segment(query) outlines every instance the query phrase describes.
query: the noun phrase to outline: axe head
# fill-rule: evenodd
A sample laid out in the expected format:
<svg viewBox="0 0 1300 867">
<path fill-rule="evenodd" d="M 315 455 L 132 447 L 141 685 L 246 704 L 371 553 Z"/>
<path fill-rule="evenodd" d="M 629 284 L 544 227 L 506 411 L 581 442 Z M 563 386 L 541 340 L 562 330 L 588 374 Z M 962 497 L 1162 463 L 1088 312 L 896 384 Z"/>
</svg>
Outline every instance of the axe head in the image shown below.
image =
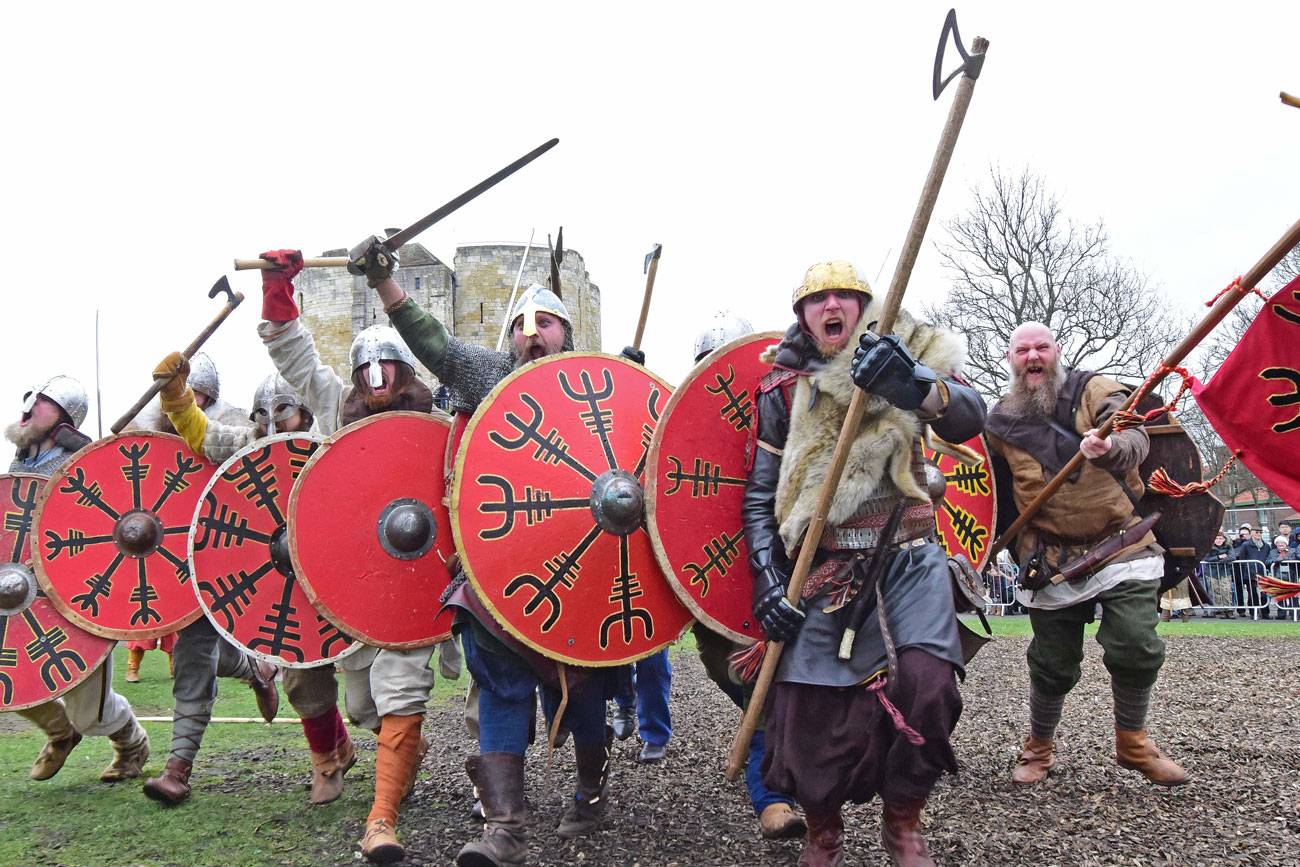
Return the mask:
<svg viewBox="0 0 1300 867">
<path fill-rule="evenodd" d="M 235 294 L 231 288 L 227 278 L 224 274 L 212 287 L 208 293 L 208 297 L 211 299 L 224 292 L 228 297 L 228 303 L 237 304 Z"/>
<path fill-rule="evenodd" d="M 652 251 L 646 255 L 643 267 L 643 274 L 648 273 L 651 262 L 660 258 L 662 249 L 662 244 L 655 244 L 655 245 Z"/>
<path fill-rule="evenodd" d="M 955 9 L 950 9 L 945 19 L 934 64 L 932 90 L 934 100 L 938 99 L 940 94 L 953 79 L 963 72 L 972 79 L 978 78 L 985 58 L 984 54 L 968 54 L 963 45 L 958 28 Z M 942 77 L 942 64 L 949 33 L 953 36 L 956 49 L 963 61 L 962 65 L 949 74 L 946 78 Z"/>
</svg>

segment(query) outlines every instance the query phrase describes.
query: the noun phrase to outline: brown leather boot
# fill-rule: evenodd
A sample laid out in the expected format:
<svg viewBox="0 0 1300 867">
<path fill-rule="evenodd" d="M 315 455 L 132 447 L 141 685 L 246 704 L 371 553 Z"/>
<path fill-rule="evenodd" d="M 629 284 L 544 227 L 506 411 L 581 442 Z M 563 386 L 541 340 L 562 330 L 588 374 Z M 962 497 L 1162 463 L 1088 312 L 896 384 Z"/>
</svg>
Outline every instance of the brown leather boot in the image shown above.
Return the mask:
<svg viewBox="0 0 1300 867">
<path fill-rule="evenodd" d="M 72 750 L 82 739 L 82 735 L 72 726 L 61 701 L 55 700 L 20 713 L 27 719 L 38 726 L 48 737 L 29 773 L 30 779 L 38 781 L 48 780 L 60 771 Z"/>
<path fill-rule="evenodd" d="M 574 748 L 578 774 L 578 784 L 576 793 L 565 812 L 557 829 L 558 836 L 565 838 L 584 836 L 599 827 L 603 820 L 606 804 L 606 794 L 609 778 L 610 757 L 614 735 L 612 728 L 607 726 L 604 744 L 593 746 L 580 746 L 575 742 Z"/>
<path fill-rule="evenodd" d="M 843 820 L 840 811 L 837 810 L 830 814 L 822 815 L 807 810 L 807 837 L 797 863 L 797 867 L 842 867 L 844 860 L 843 850 L 844 836 Z"/>
<path fill-rule="evenodd" d="M 139 675 L 139 671 L 145 652 L 143 649 L 131 648 L 128 652 L 127 670 L 124 678 L 127 683 L 138 683 L 140 680 Z"/>
<path fill-rule="evenodd" d="M 466 770 L 481 795 L 485 820 L 483 838 L 462 847 L 456 858 L 456 867 L 519 867 L 525 863 L 527 852 L 524 819 L 524 756 L 501 752 L 489 752 L 467 759 Z"/>
<path fill-rule="evenodd" d="M 354 766 L 357 760 L 354 746 L 350 738 L 346 739 L 332 751 L 325 753 L 312 752 L 312 778 L 309 798 L 311 803 L 319 805 L 330 803 L 339 798 L 342 792 L 344 774 Z"/>
<path fill-rule="evenodd" d="M 162 774 L 146 781 L 143 787 L 144 794 L 148 797 L 170 806 L 176 806 L 187 799 L 191 791 L 189 783 L 193 764 L 174 756 L 169 758 Z"/>
<path fill-rule="evenodd" d="M 362 839 L 360 843 L 363 856 L 372 863 L 390 863 L 404 858 L 404 849 L 398 842 L 394 827 L 386 818 L 377 818 L 368 822 Z"/>
<path fill-rule="evenodd" d="M 139 777 L 150 754 L 148 734 L 132 715 L 128 723 L 116 732 L 109 736 L 115 751 L 114 759 L 101 774 L 100 779 L 105 782 L 116 782 Z"/>
<path fill-rule="evenodd" d="M 894 867 L 935 867 L 921 830 L 920 815 L 926 800 L 918 800 L 893 805 L 882 802 L 882 841 Z"/>
<path fill-rule="evenodd" d="M 1031 785 L 1042 781 L 1056 765 L 1052 740 L 1041 740 L 1031 736 L 1026 739 L 1024 746 L 1012 775 L 1012 782 L 1023 785 Z"/>
<path fill-rule="evenodd" d="M 261 715 L 268 723 L 274 720 L 277 714 L 279 705 L 279 694 L 274 681 L 276 670 L 275 666 L 258 660 L 250 660 L 253 677 L 248 683 L 255 695 L 257 706 Z"/>
<path fill-rule="evenodd" d="M 1166 609 L 1162 609 L 1160 617 L 1161 622 L 1171 622 L 1171 611 Z"/>
<path fill-rule="evenodd" d="M 808 827 L 803 819 L 786 802 L 776 802 L 764 808 L 759 816 L 761 836 L 767 839 L 794 839 L 804 836 Z"/>
<path fill-rule="evenodd" d="M 402 796 L 403 801 L 410 796 L 414 789 L 420 767 L 429 750 L 429 741 L 422 735 L 420 735 L 415 756 L 414 761 L 411 767 L 410 774 Z"/>
<path fill-rule="evenodd" d="M 1187 783 L 1189 779 L 1188 773 L 1176 763 L 1164 756 L 1157 746 L 1147 736 L 1146 728 L 1135 732 L 1116 728 L 1116 754 L 1117 762 L 1121 767 L 1139 771 L 1152 782 L 1160 785 L 1173 787 Z"/>
</svg>

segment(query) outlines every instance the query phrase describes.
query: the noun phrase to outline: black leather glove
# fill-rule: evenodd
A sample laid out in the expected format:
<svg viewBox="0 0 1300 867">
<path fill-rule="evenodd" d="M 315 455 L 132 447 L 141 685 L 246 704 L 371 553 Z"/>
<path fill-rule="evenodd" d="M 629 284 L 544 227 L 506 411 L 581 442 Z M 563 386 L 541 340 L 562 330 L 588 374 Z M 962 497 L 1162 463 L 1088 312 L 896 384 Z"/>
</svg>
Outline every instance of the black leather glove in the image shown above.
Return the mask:
<svg viewBox="0 0 1300 867">
<path fill-rule="evenodd" d="M 624 358 L 640 365 L 644 366 L 645 362 L 645 353 L 630 346 L 625 346 L 620 354 Z"/>
<path fill-rule="evenodd" d="M 788 642 L 796 636 L 805 619 L 805 614 L 798 608 L 790 604 L 786 598 L 789 577 L 774 559 L 771 549 L 763 549 L 750 554 L 750 563 L 754 574 L 753 601 L 752 610 L 770 641 Z"/>
<path fill-rule="evenodd" d="M 859 347 L 855 350 L 851 374 L 856 385 L 868 393 L 880 396 L 897 408 L 910 411 L 918 409 L 929 394 L 937 379 L 933 371 L 924 365 L 919 364 L 894 333 L 878 337 L 868 331 L 861 336 Z"/>
<path fill-rule="evenodd" d="M 350 250 L 348 255 L 347 270 L 352 274 L 366 277 L 368 285 L 372 288 L 391 277 L 393 272 L 398 269 L 399 265 L 397 254 L 387 246 L 386 242 L 376 235 L 372 235 Z"/>
</svg>

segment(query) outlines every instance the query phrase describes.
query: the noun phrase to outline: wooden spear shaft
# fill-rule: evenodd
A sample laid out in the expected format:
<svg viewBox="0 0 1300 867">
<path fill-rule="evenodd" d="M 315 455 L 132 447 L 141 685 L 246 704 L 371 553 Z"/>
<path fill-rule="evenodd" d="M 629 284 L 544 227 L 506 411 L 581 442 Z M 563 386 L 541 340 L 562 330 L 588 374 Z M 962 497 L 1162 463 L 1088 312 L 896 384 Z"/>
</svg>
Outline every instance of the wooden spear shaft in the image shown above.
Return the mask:
<svg viewBox="0 0 1300 867">
<path fill-rule="evenodd" d="M 233 264 L 234 271 L 253 270 L 267 270 L 279 268 L 277 264 L 261 259 L 234 259 Z M 346 267 L 348 261 L 347 257 L 323 257 L 303 259 L 303 268 Z"/>
<path fill-rule="evenodd" d="M 962 77 L 919 201 L 876 327 L 877 333 L 886 334 L 892 330 L 959 134 L 972 97 L 976 79 L 967 74 Z M 812 519 L 803 539 L 795 569 L 788 588 L 787 600 L 797 607 L 836 490 L 865 409 L 865 394 L 859 389 L 854 392 Z M 769 641 L 752 696 L 730 749 L 726 778 L 731 781 L 738 778 L 749 750 L 750 743 L 783 649 L 783 643 Z M 971 54 L 978 55 L 987 52 L 988 40 L 978 37 L 973 40 Z"/>
<path fill-rule="evenodd" d="M 1191 352 L 1291 249 L 1300 243 L 1300 220 L 1298 220 L 1240 280 L 1240 291 L 1226 291 L 1199 324 L 1186 336 L 1162 362 L 1151 386 L 1154 390 L 1173 368 L 1181 364 Z M 1024 509 L 1019 516 L 991 546 L 988 563 L 994 562 L 997 556 L 1079 467 L 1084 459 L 1082 452 L 1076 452 L 1072 458 Z M 1114 415 L 1098 429 L 1097 436 L 1103 439 L 1112 432 Z M 1135 390 L 1122 405 L 1122 410 L 1129 409 L 1139 394 Z"/>
</svg>

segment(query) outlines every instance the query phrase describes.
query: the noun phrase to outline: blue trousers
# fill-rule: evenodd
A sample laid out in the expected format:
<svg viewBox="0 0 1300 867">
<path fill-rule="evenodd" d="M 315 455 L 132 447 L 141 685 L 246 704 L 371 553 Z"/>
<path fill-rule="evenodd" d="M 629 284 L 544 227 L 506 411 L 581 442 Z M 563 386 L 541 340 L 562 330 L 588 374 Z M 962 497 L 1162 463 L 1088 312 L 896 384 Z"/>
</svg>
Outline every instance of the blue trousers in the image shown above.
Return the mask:
<svg viewBox="0 0 1300 867">
<path fill-rule="evenodd" d="M 628 691 L 621 691 L 615 698 L 617 706 L 625 708 L 636 706 L 641 741 L 658 745 L 667 745 L 672 733 L 669 699 L 672 671 L 667 648 L 634 664 L 635 695 Z"/>
<path fill-rule="evenodd" d="M 460 635 L 466 666 L 479 687 L 479 736 L 481 753 L 502 752 L 524 755 L 528 745 L 529 734 L 534 717 L 533 694 L 539 687 L 538 677 L 529 665 L 514 654 L 486 651 L 475 642 L 472 629 L 462 629 Z M 563 722 L 572 734 L 576 745 L 599 746 L 605 743 L 605 696 L 598 684 L 591 684 L 589 688 L 570 693 Z M 561 700 L 560 690 L 551 687 L 541 686 L 543 707 L 547 717 L 552 718 Z"/>
</svg>

